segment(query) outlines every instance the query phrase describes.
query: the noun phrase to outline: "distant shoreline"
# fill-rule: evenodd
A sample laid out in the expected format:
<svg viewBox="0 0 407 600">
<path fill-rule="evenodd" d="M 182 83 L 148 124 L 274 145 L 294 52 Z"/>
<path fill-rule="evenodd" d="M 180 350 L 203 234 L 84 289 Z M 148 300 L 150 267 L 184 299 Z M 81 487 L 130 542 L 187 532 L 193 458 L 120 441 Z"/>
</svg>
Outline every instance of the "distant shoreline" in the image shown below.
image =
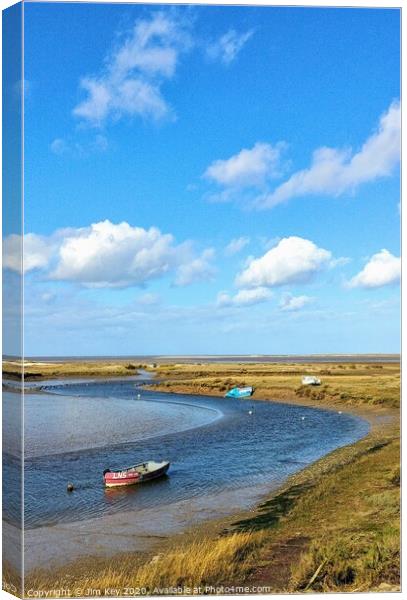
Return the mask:
<svg viewBox="0 0 407 600">
<path fill-rule="evenodd" d="M 220 363 L 224 362 L 241 363 L 300 363 L 314 362 L 318 363 L 345 362 L 384 362 L 395 363 L 400 362 L 402 356 L 398 353 L 377 353 L 359 354 L 347 353 L 343 354 L 337 353 L 330 354 L 282 354 L 270 355 L 266 354 L 228 355 L 207 355 L 203 354 L 191 355 L 105 355 L 94 356 L 90 355 L 84 356 L 26 356 L 24 361 L 38 363 L 49 362 L 53 363 L 76 362 L 100 362 L 111 361 L 124 362 L 132 360 L 140 362 L 181 363 L 189 364 L 199 362 Z M 2 361 L 13 362 L 22 361 L 19 357 L 4 355 Z"/>
</svg>

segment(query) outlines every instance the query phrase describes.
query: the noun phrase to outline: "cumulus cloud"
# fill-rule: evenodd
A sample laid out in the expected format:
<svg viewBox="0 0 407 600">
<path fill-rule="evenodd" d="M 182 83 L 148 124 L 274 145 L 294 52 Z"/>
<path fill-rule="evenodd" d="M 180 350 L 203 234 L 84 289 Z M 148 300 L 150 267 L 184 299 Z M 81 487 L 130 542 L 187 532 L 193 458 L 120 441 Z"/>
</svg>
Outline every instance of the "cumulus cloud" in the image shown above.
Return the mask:
<svg viewBox="0 0 407 600">
<path fill-rule="evenodd" d="M 243 33 L 238 33 L 235 29 L 230 29 L 216 41 L 207 46 L 207 56 L 212 60 L 220 60 L 223 64 L 227 66 L 233 62 L 246 43 L 253 35 L 253 29 Z"/>
<path fill-rule="evenodd" d="M 248 306 L 258 304 L 270 300 L 272 296 L 272 292 L 269 289 L 262 287 L 251 289 L 245 289 L 239 290 L 236 294 L 232 296 L 225 292 L 219 293 L 217 299 L 217 305 L 222 307 L 225 306 Z"/>
<path fill-rule="evenodd" d="M 280 306 L 281 310 L 286 311 L 296 311 L 301 309 L 305 306 L 313 302 L 314 298 L 304 295 L 298 296 L 294 296 L 289 293 L 283 295 L 280 302 Z"/>
<path fill-rule="evenodd" d="M 250 243 L 250 238 L 246 237 L 247 236 L 243 236 L 241 237 L 232 239 L 226 247 L 225 250 L 225 254 L 228 256 L 232 256 L 238 253 L 245 247 Z"/>
<path fill-rule="evenodd" d="M 82 78 L 80 84 L 86 95 L 85 99 L 76 106 L 73 112 L 75 116 L 95 126 L 102 126 L 108 118 L 118 119 L 124 116 L 139 116 L 156 120 L 170 115 L 171 109 L 162 93 L 163 83 L 174 76 L 181 54 L 190 48 L 191 39 L 187 23 L 177 19 L 167 12 L 157 11 L 152 14 L 151 18 L 137 20 L 131 32 L 117 48 L 105 60 L 105 66 L 99 74 Z"/>
<path fill-rule="evenodd" d="M 256 201 L 257 206 L 261 208 L 269 208 L 298 196 L 315 195 L 339 196 L 346 192 L 352 192 L 361 184 L 373 181 L 378 178 L 391 175 L 400 159 L 400 102 L 392 103 L 387 111 L 381 116 L 377 130 L 369 137 L 357 152 L 353 152 L 349 149 L 341 149 L 326 147 L 322 147 L 314 151 L 312 162 L 309 168 L 296 172 L 286 181 L 280 185 L 273 191 L 260 196 Z"/>
<path fill-rule="evenodd" d="M 30 232 L 24 239 L 24 268 L 26 272 L 43 268 L 49 279 L 74 282 L 89 287 L 114 287 L 142 286 L 149 281 L 171 273 L 176 277 L 176 285 L 184 285 L 206 279 L 215 272 L 209 261 L 213 258 L 213 250 L 209 249 L 196 256 L 192 244 L 188 242 L 176 244 L 173 235 L 162 233 L 156 226 L 148 229 L 132 226 L 125 222 L 114 224 L 107 220 L 83 228 L 58 230 L 50 236 L 39 236 Z M 20 273 L 21 236 L 11 235 L 4 239 L 4 267 Z"/>
<path fill-rule="evenodd" d="M 401 269 L 401 258 L 393 255 L 386 249 L 382 249 L 381 251 L 373 255 L 363 269 L 348 282 L 348 287 L 377 288 L 392 284 L 398 283 L 400 279 Z"/>
<path fill-rule="evenodd" d="M 281 286 L 287 284 L 309 282 L 317 272 L 329 265 L 332 256 L 330 251 L 318 247 L 312 241 L 296 236 L 280 239 L 277 245 L 259 258 L 254 258 L 250 260 L 246 268 L 236 277 L 236 283 L 239 287 L 248 288 Z"/>
<path fill-rule="evenodd" d="M 296 172 L 275 188 L 271 180 L 281 177 L 290 164 L 282 161 L 282 153 L 287 147 L 286 142 L 279 142 L 274 146 L 265 142 L 258 142 L 250 149 L 244 149 L 227 159 L 216 160 L 205 170 L 204 178 L 220 187 L 219 191 L 206 195 L 209 200 L 221 202 L 230 201 L 239 201 L 249 207 L 261 209 L 271 208 L 295 197 L 311 195 L 339 196 L 345 193 L 352 193 L 358 186 L 392 174 L 400 160 L 400 101 L 394 101 L 380 119 L 377 129 L 367 139 L 358 150 L 324 147 L 315 149 L 310 167 Z"/>
<path fill-rule="evenodd" d="M 220 185 L 227 187 L 244 187 L 263 186 L 267 179 L 277 176 L 279 172 L 281 152 L 285 145 L 281 142 L 273 146 L 267 143 L 258 142 L 250 149 L 243 149 L 238 153 L 227 159 L 214 161 L 207 169 L 204 174 L 204 177 Z"/>
<path fill-rule="evenodd" d="M 17 234 L 12 234 L 3 240 L 3 267 L 14 271 L 21 274 L 22 268 L 22 237 Z"/>
<path fill-rule="evenodd" d="M 23 271 L 25 273 L 35 269 L 40 269 L 47 266 L 53 251 L 53 242 L 35 234 L 29 233 L 24 236 L 24 240 L 19 234 L 12 234 L 6 237 L 3 242 L 3 267 L 19 273 L 22 271 L 22 256 L 24 253 Z"/>
<path fill-rule="evenodd" d="M 209 281 L 213 279 L 216 272 L 215 268 L 211 263 L 215 255 L 214 250 L 209 248 L 204 251 L 201 256 L 184 263 L 179 266 L 175 280 L 175 285 L 183 287 L 201 281 Z"/>
<path fill-rule="evenodd" d="M 116 225 L 107 220 L 84 228 L 78 229 L 64 237 L 60 246 L 57 266 L 49 275 L 54 279 L 75 281 L 92 287 L 120 287 L 132 284 L 140 285 L 151 279 L 162 276 L 173 268 L 177 264 L 178 254 L 171 234 L 162 234 L 158 229 L 153 227 L 147 230 L 139 227 L 133 227 L 125 222 Z"/>
</svg>

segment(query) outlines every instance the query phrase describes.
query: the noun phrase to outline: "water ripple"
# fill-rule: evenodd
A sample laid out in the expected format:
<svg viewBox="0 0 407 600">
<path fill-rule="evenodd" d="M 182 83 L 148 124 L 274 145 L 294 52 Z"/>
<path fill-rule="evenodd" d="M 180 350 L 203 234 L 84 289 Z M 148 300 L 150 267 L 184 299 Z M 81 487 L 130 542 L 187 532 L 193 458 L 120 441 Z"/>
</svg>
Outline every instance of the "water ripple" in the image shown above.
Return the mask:
<svg viewBox="0 0 407 600">
<path fill-rule="evenodd" d="M 161 507 L 165 511 L 171 503 L 234 490 L 238 491 L 243 506 L 246 496 L 253 498 L 253 489 L 275 484 L 334 449 L 357 440 L 368 432 L 369 426 L 365 421 L 351 415 L 278 403 L 181 395 L 142 391 L 139 401 L 133 382 L 100 382 L 66 385 L 54 389 L 57 394 L 28 394 L 25 399 L 26 411 L 25 516 L 27 528 L 76 521 L 134 509 Z M 117 468 L 149 459 L 165 459 L 171 462 L 169 477 L 127 489 L 105 490 L 101 474 L 106 467 Z M 5 460 L 5 477 L 13 478 L 12 467 Z M 73 482 L 76 489 L 71 495 L 66 492 L 67 482 Z M 12 497 L 14 491 L 10 488 L 5 492 Z"/>
</svg>

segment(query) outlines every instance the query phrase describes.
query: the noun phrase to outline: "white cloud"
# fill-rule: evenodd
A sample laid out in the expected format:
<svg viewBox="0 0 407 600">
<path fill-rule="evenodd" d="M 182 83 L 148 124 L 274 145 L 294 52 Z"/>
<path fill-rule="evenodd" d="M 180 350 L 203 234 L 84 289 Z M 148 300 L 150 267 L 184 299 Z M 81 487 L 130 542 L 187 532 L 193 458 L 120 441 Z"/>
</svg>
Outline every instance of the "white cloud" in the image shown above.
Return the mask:
<svg viewBox="0 0 407 600">
<path fill-rule="evenodd" d="M 398 283 L 400 279 L 401 263 L 401 258 L 393 255 L 386 249 L 382 249 L 381 251 L 373 255 L 360 273 L 353 277 L 348 283 L 348 287 L 376 288 L 392 284 Z"/>
<path fill-rule="evenodd" d="M 330 268 L 334 268 L 346 265 L 350 263 L 351 262 L 351 258 L 349 257 L 337 257 L 339 258 L 335 258 L 330 261 Z"/>
<path fill-rule="evenodd" d="M 354 153 L 350 150 L 325 147 L 321 147 L 314 152 L 311 167 L 297 172 L 273 191 L 260 196 L 256 201 L 257 206 L 261 208 L 269 208 L 295 197 L 309 195 L 321 195 L 338 196 L 346 192 L 351 192 L 361 184 L 373 181 L 378 178 L 391 175 L 400 158 L 400 102 L 392 103 L 387 111 L 380 119 L 378 129 L 368 138 L 359 151 Z"/>
<path fill-rule="evenodd" d="M 296 311 L 313 302 L 314 298 L 304 295 L 298 296 L 294 296 L 289 293 L 283 295 L 281 299 L 280 306 L 281 310 L 286 311 Z"/>
<path fill-rule="evenodd" d="M 221 306 L 228 306 L 232 305 L 232 299 L 230 295 L 226 292 L 220 292 L 217 297 L 216 305 Z"/>
<path fill-rule="evenodd" d="M 207 46 L 207 56 L 212 60 L 220 60 L 223 64 L 228 65 L 233 62 L 243 47 L 253 34 L 253 29 L 240 34 L 233 29 L 230 29 L 215 42 Z"/>
<path fill-rule="evenodd" d="M 255 288 L 261 286 L 270 287 L 293 283 L 301 283 L 308 282 L 315 274 L 328 265 L 332 257 L 331 252 L 316 246 L 312 241 L 294 236 L 281 239 L 278 244 L 259 258 L 252 259 L 247 266 L 236 278 L 236 284 L 241 287 Z"/>
<path fill-rule="evenodd" d="M 250 243 L 250 238 L 246 237 L 247 236 L 243 236 L 241 237 L 232 239 L 226 247 L 225 249 L 225 253 L 227 256 L 231 256 L 236 254 L 238 253 L 245 247 Z"/>
<path fill-rule="evenodd" d="M 60 138 L 55 138 L 50 145 L 50 147 L 51 151 L 55 154 L 61 155 L 65 153 L 68 149 L 68 147 L 64 139 Z"/>
<path fill-rule="evenodd" d="M 51 152 L 57 155 L 69 155 L 75 157 L 85 157 L 94 152 L 105 152 L 108 148 L 108 143 L 107 138 L 103 135 L 99 134 L 83 142 L 73 141 L 69 139 L 58 138 L 54 139 L 50 145 Z"/>
<path fill-rule="evenodd" d="M 210 261 L 213 259 L 215 254 L 213 249 L 207 249 L 198 257 L 182 264 L 179 266 L 175 280 L 175 285 L 183 287 L 197 282 L 205 281 L 209 281 L 213 279 L 216 272 L 216 270 Z"/>
<path fill-rule="evenodd" d="M 277 236 L 271 237 L 273 238 L 268 238 L 265 236 L 259 236 L 259 240 L 264 248 L 268 250 L 272 248 L 277 245 L 281 238 Z"/>
<path fill-rule="evenodd" d="M 24 250 L 24 270 L 27 271 L 43 268 L 48 265 L 53 251 L 53 243 L 49 244 L 46 238 L 30 233 L 24 235 L 24 240 L 23 244 Z"/>
<path fill-rule="evenodd" d="M 31 233 L 24 235 L 24 268 L 26 272 L 36 269 L 43 269 L 49 279 L 74 282 L 87 287 L 114 287 L 142 286 L 149 281 L 173 273 L 176 278 L 175 285 L 185 285 L 212 277 L 215 271 L 210 262 L 214 256 L 214 251 L 210 249 L 205 250 L 197 257 L 190 242 L 176 244 L 172 234 L 165 234 L 155 227 L 147 229 L 132 226 L 125 222 L 114 224 L 107 220 L 86 227 L 75 229 L 59 229 L 49 236 L 41 236 Z M 20 236 L 10 235 L 3 241 L 4 267 L 20 273 L 21 240 Z"/>
<path fill-rule="evenodd" d="M 24 245 L 22 242 L 22 236 L 15 234 L 11 234 L 4 239 L 3 244 L 3 267 L 21 274 L 21 260 L 24 247 L 24 273 L 36 269 L 40 269 L 47 266 L 53 251 L 53 244 L 45 238 L 28 232 L 24 237 Z"/>
<path fill-rule="evenodd" d="M 126 221 L 116 225 L 107 220 L 76 230 L 64 237 L 60 246 L 57 266 L 50 275 L 53 279 L 76 281 L 92 287 L 119 287 L 129 285 L 140 285 L 151 279 L 160 277 L 175 267 L 179 259 L 179 252 L 175 246 L 173 236 L 169 234 L 163 234 L 156 228 L 152 227 L 148 230 L 138 227 L 132 227 Z"/>
<path fill-rule="evenodd" d="M 227 187 L 241 187 L 262 186 L 269 178 L 277 176 L 279 172 L 281 152 L 285 145 L 281 142 L 273 146 L 267 143 L 258 142 L 250 149 L 243 149 L 238 153 L 227 159 L 214 161 L 207 169 L 204 174 L 204 177 L 220 185 Z"/>
<path fill-rule="evenodd" d="M 231 296 L 225 292 L 219 293 L 217 299 L 217 306 L 250 306 L 270 300 L 272 296 L 272 292 L 266 288 L 262 287 L 251 289 L 246 289 L 240 290 L 233 296 Z"/>
<path fill-rule="evenodd" d="M 75 107 L 73 114 L 95 126 L 102 126 L 108 118 L 118 119 L 126 115 L 160 119 L 171 114 L 171 109 L 164 98 L 161 89 L 165 80 L 170 80 L 175 74 L 180 54 L 190 48 L 191 40 L 187 24 L 176 19 L 167 13 L 159 11 L 154 13 L 150 19 L 141 19 L 136 22 L 131 33 L 122 43 L 105 61 L 105 67 L 99 75 L 84 77 L 81 81 L 81 87 L 86 93 L 86 98 Z"/>
<path fill-rule="evenodd" d="M 12 234 L 3 239 L 3 267 L 14 271 L 21 274 L 22 268 L 22 237 L 17 234 Z"/>
</svg>

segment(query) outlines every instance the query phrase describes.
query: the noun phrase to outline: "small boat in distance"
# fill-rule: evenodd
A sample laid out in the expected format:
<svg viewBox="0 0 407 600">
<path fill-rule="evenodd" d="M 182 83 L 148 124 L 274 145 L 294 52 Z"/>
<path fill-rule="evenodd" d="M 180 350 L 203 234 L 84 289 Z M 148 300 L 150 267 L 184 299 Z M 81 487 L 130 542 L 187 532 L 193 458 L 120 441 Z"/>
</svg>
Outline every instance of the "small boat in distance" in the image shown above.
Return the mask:
<svg viewBox="0 0 407 600">
<path fill-rule="evenodd" d="M 315 376 L 304 376 L 302 379 L 302 385 L 310 385 L 317 386 L 321 385 L 321 380 Z"/>
<path fill-rule="evenodd" d="M 170 463 L 165 461 L 161 462 L 149 461 L 120 470 L 115 470 L 107 469 L 103 472 L 105 487 L 118 487 L 131 485 L 148 481 L 165 475 L 169 469 Z"/>
<path fill-rule="evenodd" d="M 225 397 L 242 398 L 250 397 L 253 393 L 255 389 L 251 386 L 246 386 L 248 387 L 235 387 L 228 391 L 225 395 Z"/>
</svg>

